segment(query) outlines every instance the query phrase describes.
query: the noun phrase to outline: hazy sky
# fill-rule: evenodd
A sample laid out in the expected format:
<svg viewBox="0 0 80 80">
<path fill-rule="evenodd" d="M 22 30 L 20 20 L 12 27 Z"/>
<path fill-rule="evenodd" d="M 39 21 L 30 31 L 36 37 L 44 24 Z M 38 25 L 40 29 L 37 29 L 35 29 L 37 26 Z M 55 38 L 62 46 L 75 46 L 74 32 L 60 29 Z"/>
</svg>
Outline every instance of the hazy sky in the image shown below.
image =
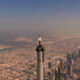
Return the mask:
<svg viewBox="0 0 80 80">
<path fill-rule="evenodd" d="M 56 33 L 77 34 L 79 34 L 80 32 L 80 0 L 0 0 L 0 36 L 5 36 L 3 37 L 12 36 L 27 36 L 27 35 L 29 36 L 34 35 L 35 37 L 35 34 L 44 34 L 44 35 Z"/>
</svg>

